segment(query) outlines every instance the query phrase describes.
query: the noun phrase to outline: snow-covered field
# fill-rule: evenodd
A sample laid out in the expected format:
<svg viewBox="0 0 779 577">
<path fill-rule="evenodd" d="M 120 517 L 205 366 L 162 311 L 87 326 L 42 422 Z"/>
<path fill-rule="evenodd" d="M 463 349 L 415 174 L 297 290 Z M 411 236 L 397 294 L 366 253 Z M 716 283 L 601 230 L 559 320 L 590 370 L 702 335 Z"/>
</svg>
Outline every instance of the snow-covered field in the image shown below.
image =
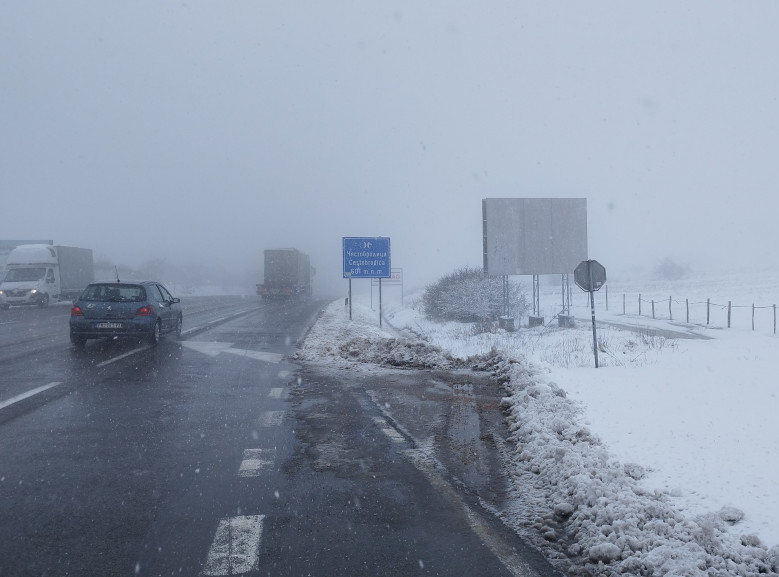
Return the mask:
<svg viewBox="0 0 779 577">
<path fill-rule="evenodd" d="M 765 308 L 753 332 L 750 305 L 727 330 L 722 308 L 711 315 L 709 326 L 699 303 L 686 325 L 685 302 L 770 305 L 779 295 L 779 275 L 764 275 L 758 279 L 727 277 L 637 285 L 612 283 L 609 311 L 604 310 L 604 294 L 597 294 L 596 317 L 600 321 L 634 325 L 634 330 L 599 324 L 599 368 L 594 368 L 590 314 L 584 294 L 575 288 L 572 311 L 577 320 L 575 328 L 559 329 L 553 315 L 557 287 L 542 288 L 542 308 L 547 316 L 547 326 L 477 334 L 469 324 L 427 322 L 412 298 L 406 297 L 406 306 L 387 302 L 383 330 L 368 303 L 355 302 L 350 322 L 342 300 L 330 305 L 307 338 L 300 357 L 313 359 L 325 355 L 336 365 L 364 364 L 366 370 L 382 370 L 378 365 L 447 365 L 452 357 L 462 359 L 496 350 L 503 360 L 497 372 L 507 381 L 504 405 L 513 443 L 503 453 L 514 484 L 513 506 L 502 518 L 537 546 L 563 570 L 572 575 L 779 575 L 779 500 L 775 491 L 779 474 L 779 400 L 775 377 L 779 373 L 778 340 Z M 622 293 L 626 302 L 635 302 L 642 291 L 642 299 L 665 299 L 665 319 L 652 320 L 629 309 L 622 315 Z M 663 328 L 705 338 L 669 338 L 653 331 Z M 668 298 L 678 310 L 668 319 Z M 401 331 L 409 340 L 392 341 Z"/>
</svg>

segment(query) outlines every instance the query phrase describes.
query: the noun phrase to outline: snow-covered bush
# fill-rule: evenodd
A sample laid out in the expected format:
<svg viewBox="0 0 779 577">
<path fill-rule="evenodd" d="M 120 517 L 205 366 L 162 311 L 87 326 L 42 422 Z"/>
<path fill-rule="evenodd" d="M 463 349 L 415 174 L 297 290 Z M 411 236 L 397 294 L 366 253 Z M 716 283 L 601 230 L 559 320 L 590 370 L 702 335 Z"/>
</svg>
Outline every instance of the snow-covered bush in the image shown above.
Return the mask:
<svg viewBox="0 0 779 577">
<path fill-rule="evenodd" d="M 428 319 L 438 321 L 479 322 L 496 319 L 502 310 L 504 297 L 503 292 L 503 278 L 486 275 L 481 268 L 464 267 L 442 278 L 426 288 L 422 298 L 424 313 Z M 509 282 L 509 314 L 517 318 L 527 313 L 528 303 L 521 285 Z"/>
</svg>

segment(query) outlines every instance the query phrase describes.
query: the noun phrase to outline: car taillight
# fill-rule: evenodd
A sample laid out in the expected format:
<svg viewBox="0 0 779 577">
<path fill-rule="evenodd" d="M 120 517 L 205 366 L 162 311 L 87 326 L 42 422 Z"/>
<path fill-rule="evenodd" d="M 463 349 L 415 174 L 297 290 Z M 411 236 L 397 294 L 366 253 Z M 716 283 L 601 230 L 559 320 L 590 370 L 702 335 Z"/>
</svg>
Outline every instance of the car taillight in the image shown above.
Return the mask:
<svg viewBox="0 0 779 577">
<path fill-rule="evenodd" d="M 71 316 L 83 316 L 83 312 L 79 306 L 74 305 L 71 309 Z"/>
<path fill-rule="evenodd" d="M 149 305 L 140 308 L 136 311 L 135 315 L 138 316 L 150 316 L 153 314 L 154 308 L 153 306 Z"/>
</svg>

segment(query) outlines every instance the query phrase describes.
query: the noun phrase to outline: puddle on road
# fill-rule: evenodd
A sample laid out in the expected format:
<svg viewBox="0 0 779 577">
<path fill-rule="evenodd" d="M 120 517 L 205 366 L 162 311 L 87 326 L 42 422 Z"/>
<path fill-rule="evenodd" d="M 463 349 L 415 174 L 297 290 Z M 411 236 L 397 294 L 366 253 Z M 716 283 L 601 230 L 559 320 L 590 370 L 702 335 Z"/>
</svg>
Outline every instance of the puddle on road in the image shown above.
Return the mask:
<svg viewBox="0 0 779 577">
<path fill-rule="evenodd" d="M 505 424 L 499 406 L 501 395 L 498 385 L 489 376 L 470 373 L 418 373 L 376 380 L 369 393 L 373 401 L 380 406 L 405 430 L 416 440 L 419 446 L 431 447 L 435 458 L 462 484 L 498 506 L 503 502 L 506 488 L 506 476 L 494 443 L 495 435 L 505 436 Z"/>
</svg>

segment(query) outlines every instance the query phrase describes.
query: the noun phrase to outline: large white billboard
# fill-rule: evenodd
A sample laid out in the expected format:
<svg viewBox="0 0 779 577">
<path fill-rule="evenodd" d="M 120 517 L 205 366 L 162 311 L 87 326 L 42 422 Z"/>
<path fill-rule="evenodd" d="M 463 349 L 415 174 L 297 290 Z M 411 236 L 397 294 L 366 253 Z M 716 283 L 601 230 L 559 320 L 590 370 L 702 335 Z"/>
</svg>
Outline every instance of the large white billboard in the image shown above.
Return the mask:
<svg viewBox="0 0 779 577">
<path fill-rule="evenodd" d="M 579 263 L 588 258 L 587 237 L 587 207 L 585 198 L 489 198 L 482 201 L 483 215 L 483 252 L 485 272 L 490 275 L 519 275 L 564 274 L 572 273 Z"/>
</svg>

